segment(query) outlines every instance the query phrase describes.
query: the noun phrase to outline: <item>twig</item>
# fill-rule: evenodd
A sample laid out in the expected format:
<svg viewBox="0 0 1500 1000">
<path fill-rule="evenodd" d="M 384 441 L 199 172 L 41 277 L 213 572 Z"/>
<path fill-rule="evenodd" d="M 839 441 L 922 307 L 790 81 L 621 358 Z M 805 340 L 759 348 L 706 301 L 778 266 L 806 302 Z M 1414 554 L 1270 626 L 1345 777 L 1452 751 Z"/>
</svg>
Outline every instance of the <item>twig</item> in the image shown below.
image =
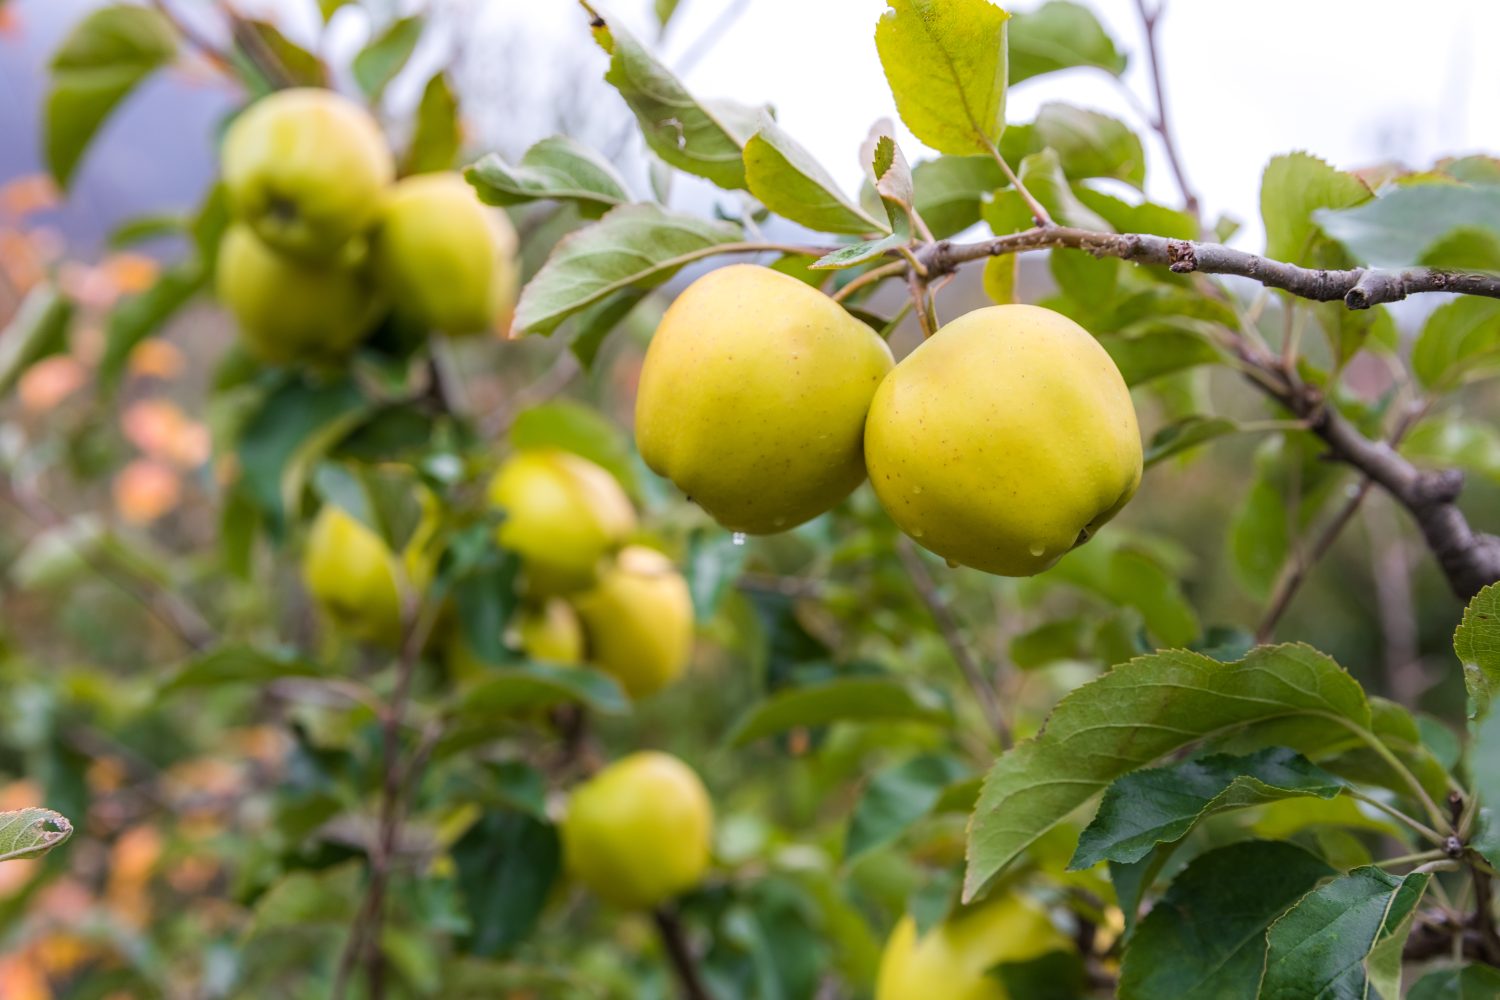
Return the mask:
<svg viewBox="0 0 1500 1000">
<path fill-rule="evenodd" d="M 897 553 L 917 593 L 937 626 L 956 662 L 977 699 L 981 710 L 1004 750 L 1012 746 L 1012 733 L 994 686 L 988 680 L 965 640 L 962 630 L 951 609 L 941 595 L 935 581 L 914 545 L 903 536 L 896 543 Z"/>
<path fill-rule="evenodd" d="M 991 156 L 999 166 L 1002 172 L 1023 200 L 1037 225 L 1044 228 L 1053 226 L 1054 222 L 1047 210 L 1028 190 L 1010 166 L 994 143 L 988 141 L 986 144 Z"/>
<path fill-rule="evenodd" d="M 856 291 L 870 284 L 898 274 L 908 266 L 904 261 L 896 261 L 871 269 L 855 277 L 832 295 L 832 299 L 837 302 L 843 302 Z"/>
<path fill-rule="evenodd" d="M 195 27 L 169 7 L 165 0 L 151 0 L 151 4 L 173 27 L 188 43 L 221 69 L 227 71 L 232 69 L 232 59 L 230 53 L 210 40 Z"/>
<path fill-rule="evenodd" d="M 1261 621 L 1256 631 L 1256 643 L 1269 642 L 1274 635 L 1276 627 L 1312 567 L 1323 558 L 1353 518 L 1373 487 L 1373 480 L 1366 477 L 1358 485 L 1309 547 L 1297 547 L 1288 557 L 1279 573 Z"/>
<path fill-rule="evenodd" d="M 1493 894 L 1490 876 L 1471 863 L 1469 866 L 1472 877 L 1475 897 L 1474 920 L 1479 935 L 1486 962 L 1492 965 L 1500 964 L 1500 937 L 1497 933 L 1493 911 Z"/>
<path fill-rule="evenodd" d="M 653 912 L 653 918 L 679 984 L 684 1000 L 713 1000 L 699 972 L 696 960 L 688 944 L 684 930 L 675 912 L 664 908 L 659 908 Z"/>
<path fill-rule="evenodd" d="M 1155 101 L 1155 112 L 1148 122 L 1161 139 L 1168 162 L 1183 198 L 1185 208 L 1201 226 L 1201 207 L 1198 199 L 1188 183 L 1182 160 L 1168 114 L 1157 30 L 1162 12 L 1162 6 L 1148 11 L 1145 0 L 1136 0 L 1136 5 L 1143 27 Z"/>
<path fill-rule="evenodd" d="M 736 0 L 725 7 L 715 20 L 709 25 L 675 63 L 674 72 L 682 76 L 690 71 L 714 46 L 733 25 L 749 6 L 749 0 Z"/>
<path fill-rule="evenodd" d="M 1443 835 L 1400 810 L 1351 786 L 1345 786 L 1344 793 L 1357 800 L 1371 806 L 1408 826 L 1434 844 L 1445 845 L 1447 838 Z"/>
</svg>

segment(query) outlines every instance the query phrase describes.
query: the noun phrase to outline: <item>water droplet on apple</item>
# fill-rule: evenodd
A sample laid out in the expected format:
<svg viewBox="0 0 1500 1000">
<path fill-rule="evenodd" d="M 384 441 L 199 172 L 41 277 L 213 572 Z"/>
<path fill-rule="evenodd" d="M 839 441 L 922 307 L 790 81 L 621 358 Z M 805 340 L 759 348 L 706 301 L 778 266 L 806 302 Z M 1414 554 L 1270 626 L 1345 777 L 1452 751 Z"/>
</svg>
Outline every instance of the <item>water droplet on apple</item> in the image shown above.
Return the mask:
<svg viewBox="0 0 1500 1000">
<path fill-rule="evenodd" d="M 922 538 L 925 533 L 923 529 L 919 528 L 915 528 L 911 533 L 912 537 L 918 539 Z"/>
<path fill-rule="evenodd" d="M 1029 548 L 1030 554 L 1034 557 L 1042 557 L 1046 551 L 1045 545 L 1041 543 L 1033 543 Z"/>
<path fill-rule="evenodd" d="M 779 516 L 774 518 L 773 519 L 773 526 L 779 528 L 785 526 L 787 518 L 783 516 Z"/>
</svg>

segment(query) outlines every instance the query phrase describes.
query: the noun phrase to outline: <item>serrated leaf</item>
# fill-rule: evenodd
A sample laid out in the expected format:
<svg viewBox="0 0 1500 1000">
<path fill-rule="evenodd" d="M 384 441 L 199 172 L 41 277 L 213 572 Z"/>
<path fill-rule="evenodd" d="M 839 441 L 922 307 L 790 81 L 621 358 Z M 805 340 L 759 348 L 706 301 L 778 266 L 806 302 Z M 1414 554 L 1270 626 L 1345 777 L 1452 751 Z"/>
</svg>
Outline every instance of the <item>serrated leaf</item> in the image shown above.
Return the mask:
<svg viewBox="0 0 1500 1000">
<path fill-rule="evenodd" d="M 889 219 L 889 235 L 877 239 L 852 243 L 826 255 L 809 265 L 810 270 L 838 269 L 854 266 L 874 259 L 893 249 L 910 245 L 913 239 L 912 207 L 914 192 L 912 173 L 902 151 L 891 136 L 881 132 L 890 122 L 882 119 L 872 130 L 862 150 L 868 155 L 876 193 Z"/>
<path fill-rule="evenodd" d="M 946 788 L 963 777 L 968 769 L 952 757 L 935 754 L 923 754 L 874 775 L 866 785 L 853 811 L 845 840 L 844 860 L 847 865 L 863 854 L 896 840 L 905 830 L 932 810 L 942 797 Z"/>
<path fill-rule="evenodd" d="M 444 171 L 451 169 L 459 152 L 462 138 L 461 134 L 458 102 L 448 82 L 446 72 L 440 70 L 431 77 L 425 86 L 415 114 L 413 134 L 405 156 L 405 174 Z"/>
<path fill-rule="evenodd" d="M 1310 754 L 1367 732 L 1371 711 L 1359 684 L 1329 657 L 1300 644 L 1259 647 L 1242 660 L 1226 664 L 1203 655 L 1177 649 L 1137 658 L 1072 692 L 1057 705 L 1041 733 L 1001 756 L 989 774 L 970 827 L 966 895 L 972 899 L 1029 846 L 1081 804 L 1122 775 L 1207 738 L 1244 730 L 1264 746 L 1283 745 Z"/>
<path fill-rule="evenodd" d="M 515 313 L 515 333 L 550 333 L 568 317 L 626 288 L 651 288 L 667 280 L 686 264 L 721 252 L 742 240 L 741 230 L 733 224 L 671 213 L 653 204 L 633 204 L 616 207 L 596 223 L 562 238 L 545 263 L 524 289 Z"/>
<path fill-rule="evenodd" d="M 752 708 L 732 727 L 727 742 L 737 746 L 796 727 L 814 727 L 841 721 L 868 720 L 906 720 L 936 724 L 952 720 L 951 709 L 938 693 L 914 682 L 892 677 L 850 677 L 782 689 Z"/>
<path fill-rule="evenodd" d="M 1298 754 L 1284 748 L 1270 748 L 1243 756 L 1216 754 L 1160 767 L 1136 771 L 1115 780 L 1106 791 L 1096 815 L 1079 839 L 1077 850 L 1069 864 L 1070 870 L 1082 870 L 1105 860 L 1132 864 L 1146 857 L 1158 843 L 1170 843 L 1183 838 L 1198 822 L 1215 813 L 1298 796 L 1333 798 L 1344 787 L 1338 779 Z"/>
<path fill-rule="evenodd" d="M 1326 210 L 1316 213 L 1316 222 L 1329 236 L 1343 244 L 1356 259 L 1377 266 L 1404 266 L 1423 261 L 1426 256 L 1459 230 L 1478 230 L 1491 234 L 1500 233 L 1500 188 L 1449 183 L 1400 185 L 1376 199 L 1342 210 Z"/>
<path fill-rule="evenodd" d="M 176 30 L 160 12 L 146 7 L 123 4 L 96 8 L 76 23 L 54 54 L 50 63 L 51 78 L 46 107 L 45 145 L 48 168 L 60 186 L 66 188 L 91 139 L 117 105 L 145 78 L 175 57 L 178 41 Z"/>
<path fill-rule="evenodd" d="M 745 145 L 743 154 L 748 190 L 772 212 L 815 231 L 858 235 L 890 229 L 888 225 L 875 221 L 840 191 L 836 182 L 815 159 L 772 120 L 768 117 Z"/>
<path fill-rule="evenodd" d="M 1034 11 L 1017 14 L 1010 25 L 1009 50 L 1010 69 L 1009 82 L 1013 84 L 1047 73 L 1077 67 L 1093 67 L 1119 77 L 1123 73 L 1127 62 L 1088 7 L 1065 0 L 1050 0 Z"/>
<path fill-rule="evenodd" d="M 1310 853 L 1290 843 L 1245 840 L 1201 855 L 1189 864 L 1136 927 L 1125 952 L 1119 987 L 1120 1000 L 1256 1000 L 1261 969 L 1267 952 L 1266 930 L 1283 912 L 1334 870 Z"/>
<path fill-rule="evenodd" d="M 1454 649 L 1463 667 L 1465 683 L 1471 702 L 1471 717 L 1483 717 L 1488 711 L 1496 694 L 1500 689 L 1500 584 L 1493 584 L 1483 589 L 1471 599 L 1454 636 Z"/>
<path fill-rule="evenodd" d="M 1234 421 L 1224 418 L 1199 415 L 1191 415 L 1160 428 L 1153 435 L 1145 451 L 1144 463 L 1147 468 L 1171 457 L 1214 439 L 1237 432 L 1240 428 Z"/>
<path fill-rule="evenodd" d="M 890 8 L 882 14 L 875 31 L 876 47 L 901 118 L 918 139 L 939 152 L 962 155 L 991 152 L 1004 130 L 1005 91 L 1007 82 L 1006 11 L 987 0 L 888 0 Z"/>
<path fill-rule="evenodd" d="M 241 683 L 265 683 L 284 677 L 316 677 L 325 673 L 319 665 L 284 650 L 265 650 L 241 644 L 230 644 L 221 646 L 192 658 L 177 668 L 158 690 L 163 696 L 187 690 Z"/>
<path fill-rule="evenodd" d="M 1425 872 L 1396 877 L 1370 865 L 1354 870 L 1307 894 L 1270 928 L 1264 976 L 1259 997 L 1269 1000 L 1298 1000 L 1311 996 L 1363 1000 L 1373 989 L 1379 996 L 1399 997 L 1400 949 L 1410 929 L 1414 914 L 1431 876 Z"/>
<path fill-rule="evenodd" d="M 32 807 L 18 810 L 0 811 L 0 862 L 40 857 L 69 839 L 73 831 L 72 823 L 60 813 L 44 808 Z"/>
<path fill-rule="evenodd" d="M 1317 219 L 1322 219 L 1321 210 L 1348 208 L 1369 200 L 1372 196 L 1368 188 L 1354 175 L 1337 170 L 1322 160 L 1306 153 L 1298 152 L 1273 158 L 1264 171 L 1260 196 L 1261 212 L 1266 232 L 1266 255 L 1276 260 L 1310 266 L 1318 264 L 1314 252 L 1317 242 L 1323 238 Z"/>
<path fill-rule="evenodd" d="M 1412 368 L 1419 381 L 1429 389 L 1449 388 L 1468 377 L 1491 375 L 1500 370 L 1500 300 L 1477 297 L 1461 297 L 1440 306 L 1429 315 L 1412 347 Z"/>
<path fill-rule="evenodd" d="M 676 77 L 627 32 L 604 19 L 589 2 L 579 0 L 591 18 L 594 39 L 611 58 L 605 78 L 620 94 L 635 115 L 648 147 L 671 166 L 706 179 L 729 191 L 746 188 L 743 146 L 758 127 L 762 111 L 725 101 L 700 101 L 692 96 Z"/>
<path fill-rule="evenodd" d="M 7 396 L 30 366 L 50 355 L 58 353 L 66 348 L 68 332 L 74 312 L 74 304 L 51 283 L 40 283 L 31 290 L 0 333 L 0 398 Z"/>
<path fill-rule="evenodd" d="M 567 136 L 547 137 L 530 147 L 515 166 L 508 165 L 495 153 L 488 154 L 465 171 L 465 176 L 478 192 L 481 200 L 493 205 L 513 205 L 543 199 L 573 203 L 587 218 L 597 218 L 608 210 L 631 200 L 624 181 L 612 165 L 591 149 Z"/>
<path fill-rule="evenodd" d="M 352 59 L 351 70 L 356 82 L 364 93 L 372 99 L 378 99 L 388 85 L 401 71 L 414 51 L 425 27 L 425 20 L 418 15 L 396 19 Z"/>
</svg>

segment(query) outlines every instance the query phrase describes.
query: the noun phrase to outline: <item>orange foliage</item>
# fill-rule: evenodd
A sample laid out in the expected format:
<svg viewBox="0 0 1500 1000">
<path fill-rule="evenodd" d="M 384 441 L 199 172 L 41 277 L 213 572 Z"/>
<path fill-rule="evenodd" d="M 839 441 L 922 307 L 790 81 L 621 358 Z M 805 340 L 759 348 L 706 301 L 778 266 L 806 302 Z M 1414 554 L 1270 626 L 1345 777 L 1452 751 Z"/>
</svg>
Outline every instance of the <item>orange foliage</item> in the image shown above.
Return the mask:
<svg viewBox="0 0 1500 1000">
<path fill-rule="evenodd" d="M 115 506 L 122 519 L 131 524 L 146 524 L 159 518 L 176 507 L 181 497 L 181 483 L 175 470 L 166 464 L 150 459 L 137 459 L 124 467 L 114 478 L 112 490 Z"/>
<path fill-rule="evenodd" d="M 18 383 L 18 395 L 23 409 L 29 413 L 40 414 L 50 411 L 83 386 L 88 381 L 88 370 L 74 358 L 63 354 L 42 360 L 27 370 Z"/>
</svg>

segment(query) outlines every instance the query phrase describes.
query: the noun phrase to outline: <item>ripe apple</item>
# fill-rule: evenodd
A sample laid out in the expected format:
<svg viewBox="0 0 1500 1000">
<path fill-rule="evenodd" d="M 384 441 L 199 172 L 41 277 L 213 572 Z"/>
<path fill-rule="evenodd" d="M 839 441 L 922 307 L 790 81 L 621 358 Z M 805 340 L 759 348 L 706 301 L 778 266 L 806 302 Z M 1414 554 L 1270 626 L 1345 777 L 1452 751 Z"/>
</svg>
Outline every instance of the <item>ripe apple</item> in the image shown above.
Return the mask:
<svg viewBox="0 0 1500 1000">
<path fill-rule="evenodd" d="M 864 449 L 873 488 L 888 514 L 907 535 L 945 559 L 1001 575 L 1028 576 L 1044 571 L 1074 547 L 1087 541 L 1133 497 L 1142 476 L 1142 446 L 1130 392 L 1111 357 L 1087 331 L 1060 313 L 1031 305 L 1005 305 L 978 309 L 942 327 L 895 368 L 876 392 L 866 425 Z"/>
<path fill-rule="evenodd" d="M 381 537 L 358 519 L 333 504 L 324 504 L 315 518 L 308 535 L 302 563 L 303 583 L 328 618 L 338 627 L 357 639 L 393 648 L 400 644 L 402 628 L 397 558 Z"/>
<path fill-rule="evenodd" d="M 318 265 L 283 256 L 264 244 L 247 226 L 236 224 L 227 229 L 221 243 L 216 270 L 216 295 L 235 317 L 245 345 L 262 360 L 276 365 L 297 362 L 327 363 L 348 355 L 380 317 L 382 301 L 361 269 L 340 262 Z"/>
<path fill-rule="evenodd" d="M 259 100 L 238 117 L 226 132 L 222 154 L 222 174 L 232 212 L 269 245 L 284 253 L 315 260 L 329 260 L 354 236 L 364 233 L 374 221 L 386 188 L 394 178 L 393 156 L 374 118 L 358 104 L 333 92 L 315 87 L 281 90 Z"/>
<path fill-rule="evenodd" d="M 631 503 L 614 477 L 605 469 L 577 455 L 551 448 L 518 451 L 502 464 L 488 486 L 488 499 L 506 513 L 497 535 L 501 546 L 518 553 L 525 561 L 527 584 L 536 596 L 588 587 L 596 578 L 600 561 L 635 529 L 636 521 Z"/>
<path fill-rule="evenodd" d="M 671 480 L 728 530 L 764 535 L 786 530 L 823 513 L 845 498 L 865 477 L 862 432 L 872 396 L 893 362 L 886 343 L 829 297 L 794 278 L 761 266 L 735 265 L 712 271 L 687 287 L 666 312 L 650 344 L 642 370 L 635 416 L 637 444 L 648 467 Z"/>
<path fill-rule="evenodd" d="M 626 908 L 652 908 L 697 885 L 708 868 L 713 821 L 712 803 L 698 775 L 679 759 L 663 752 L 638 752 L 610 764 L 573 791 L 561 829 L 566 868 L 601 898 Z"/>
<path fill-rule="evenodd" d="M 577 613 L 564 599 L 550 596 L 538 604 L 523 608 L 515 620 L 515 627 L 517 640 L 523 654 L 530 659 L 563 664 L 576 664 L 583 661 L 585 653 L 585 640 L 582 626 Z"/>
<path fill-rule="evenodd" d="M 1026 961 L 1069 945 L 1068 939 L 1053 926 L 1045 911 L 1022 896 L 1004 895 L 957 913 L 919 937 L 914 919 L 908 915 L 899 920 L 883 951 L 877 977 L 876 1000 L 928 1000 L 937 996 L 949 1000 L 1012 1000 L 992 970 L 1000 963 Z"/>
<path fill-rule="evenodd" d="M 664 554 L 641 546 L 630 546 L 622 550 L 613 564 L 602 572 L 595 587 L 572 597 L 583 624 L 589 661 L 616 678 L 634 699 L 654 694 L 682 674 L 691 655 L 694 631 L 693 607 L 687 582 Z"/>
<path fill-rule="evenodd" d="M 471 186 L 456 172 L 414 175 L 397 183 L 385 200 L 373 240 L 375 267 L 398 310 L 423 327 L 452 335 L 492 331 L 507 318 L 514 304 L 519 280 L 515 258 L 518 239 L 506 213 L 482 205 Z"/>
</svg>

